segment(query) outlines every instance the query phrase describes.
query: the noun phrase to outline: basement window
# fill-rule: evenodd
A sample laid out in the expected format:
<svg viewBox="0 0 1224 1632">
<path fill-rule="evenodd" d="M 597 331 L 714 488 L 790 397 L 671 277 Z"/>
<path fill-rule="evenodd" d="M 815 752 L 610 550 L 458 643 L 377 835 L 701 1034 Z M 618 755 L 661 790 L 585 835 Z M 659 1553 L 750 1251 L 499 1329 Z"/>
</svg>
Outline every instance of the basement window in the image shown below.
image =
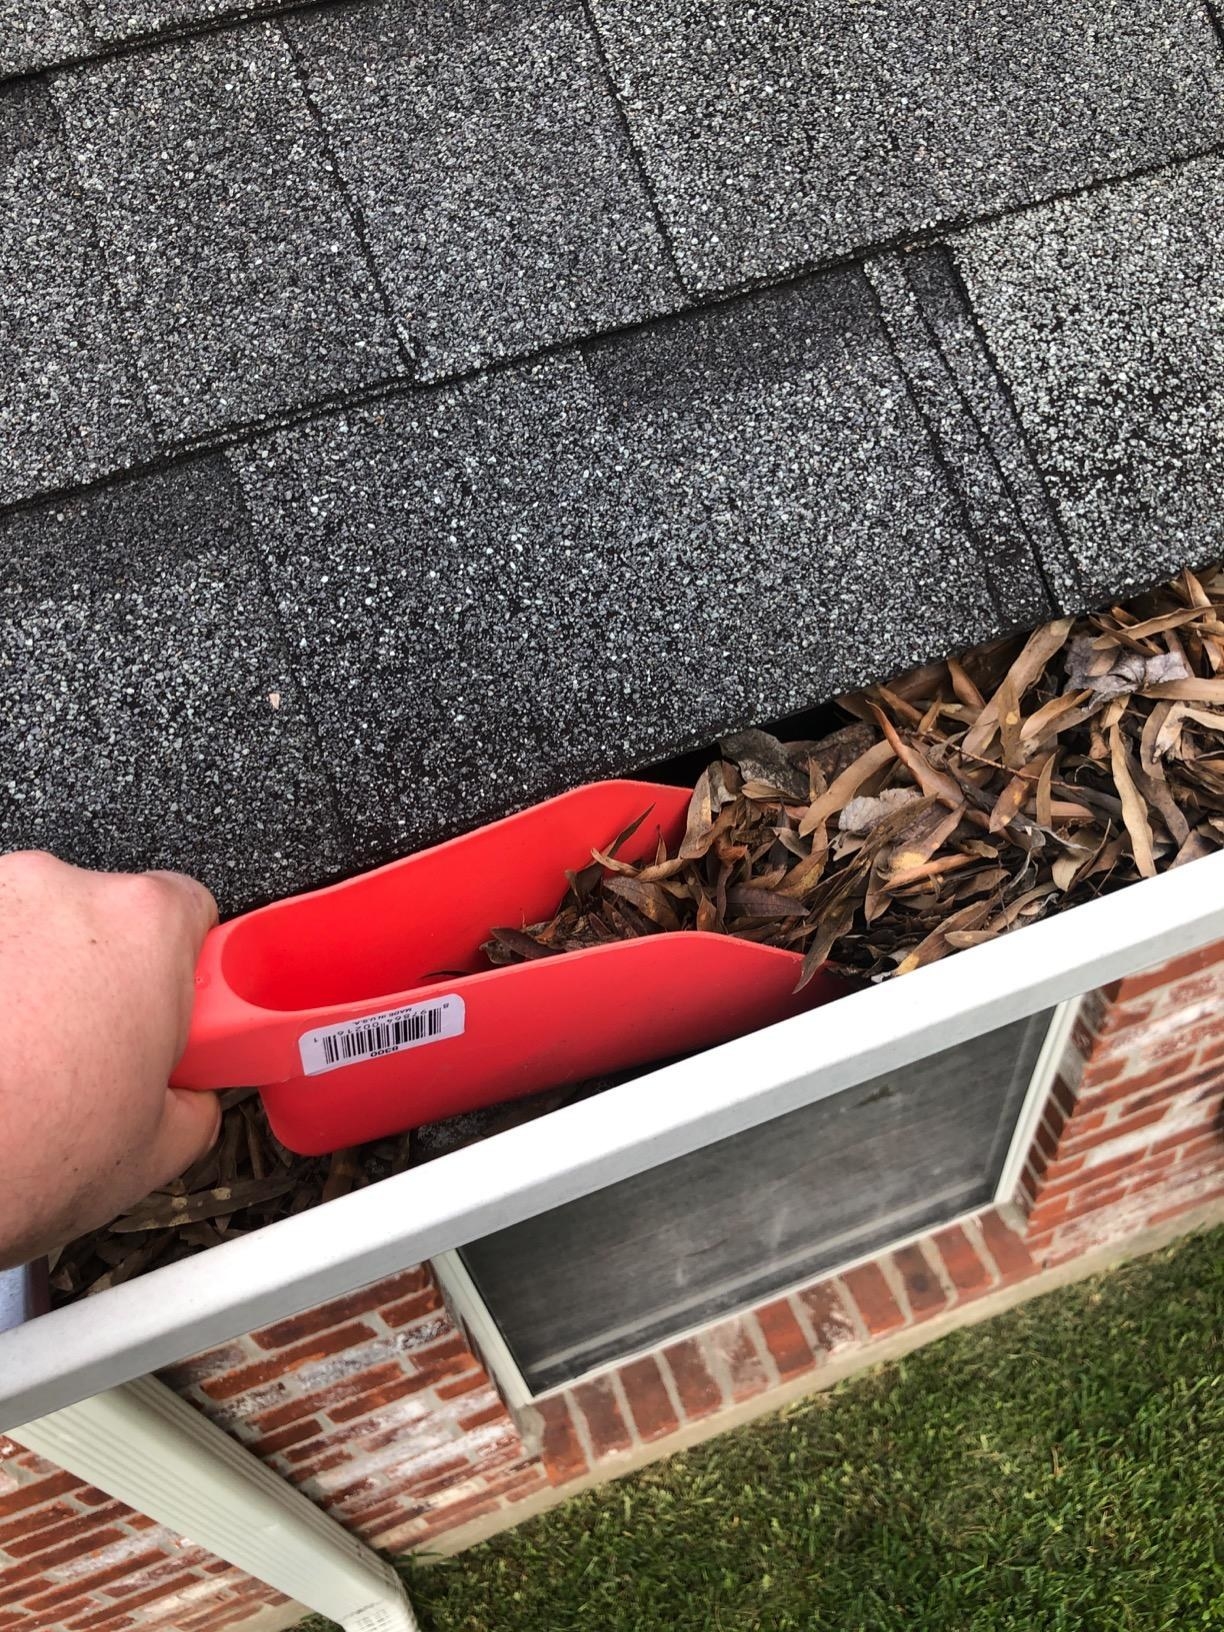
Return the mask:
<svg viewBox="0 0 1224 1632">
<path fill-rule="evenodd" d="M 1013 1146 L 1028 1144 L 1032 1107 L 1049 1082 L 1054 1009 L 1002 1027 L 476 1241 L 436 1265 L 462 1316 L 511 1395 L 529 1398 L 792 1286 L 804 1283 L 994 1202 L 1014 1186 Z"/>
</svg>

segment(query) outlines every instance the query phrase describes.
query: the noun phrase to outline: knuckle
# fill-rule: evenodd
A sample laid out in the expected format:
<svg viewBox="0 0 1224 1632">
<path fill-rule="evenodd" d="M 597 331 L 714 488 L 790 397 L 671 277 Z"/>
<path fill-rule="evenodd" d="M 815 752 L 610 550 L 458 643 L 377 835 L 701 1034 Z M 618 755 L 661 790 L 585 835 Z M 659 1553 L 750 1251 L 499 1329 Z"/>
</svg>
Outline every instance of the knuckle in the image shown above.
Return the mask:
<svg viewBox="0 0 1224 1632">
<path fill-rule="evenodd" d="M 58 877 L 65 869 L 66 865 L 48 852 L 40 850 L 19 850 L 0 855 L 0 881 L 20 887 L 38 887 Z"/>
</svg>

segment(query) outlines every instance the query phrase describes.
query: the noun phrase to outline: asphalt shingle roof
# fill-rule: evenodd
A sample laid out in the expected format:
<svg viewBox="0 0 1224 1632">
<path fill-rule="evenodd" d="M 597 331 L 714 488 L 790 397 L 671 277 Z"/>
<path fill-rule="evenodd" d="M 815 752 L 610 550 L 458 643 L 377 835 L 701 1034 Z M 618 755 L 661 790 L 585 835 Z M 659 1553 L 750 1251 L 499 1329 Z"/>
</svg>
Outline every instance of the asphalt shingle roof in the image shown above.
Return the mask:
<svg viewBox="0 0 1224 1632">
<path fill-rule="evenodd" d="M 0 0 L 0 540 L 0 845 L 39 843 L 99 864 L 173 864 L 201 870 L 231 908 L 337 875 L 590 776 L 618 773 L 970 642 L 1108 597 L 1220 552 L 1224 431 L 1220 294 L 1224 45 L 1202 0 L 996 0 L 990 8 L 893 0 L 689 0 L 437 0 L 427 8 L 364 0 L 324 7 L 195 0 Z"/>
</svg>

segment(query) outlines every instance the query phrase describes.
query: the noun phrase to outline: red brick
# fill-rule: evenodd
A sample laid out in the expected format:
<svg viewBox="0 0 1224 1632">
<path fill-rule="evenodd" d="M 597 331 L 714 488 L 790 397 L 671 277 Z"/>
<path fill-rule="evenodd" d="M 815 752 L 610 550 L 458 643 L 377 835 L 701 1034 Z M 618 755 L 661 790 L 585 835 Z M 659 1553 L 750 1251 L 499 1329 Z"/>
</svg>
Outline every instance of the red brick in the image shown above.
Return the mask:
<svg viewBox="0 0 1224 1632">
<path fill-rule="evenodd" d="M 1121 986 L 1123 998 L 1129 1000 L 1160 989 L 1186 976 L 1199 973 L 1224 959 L 1224 942 L 1216 942 L 1179 957 L 1153 970 L 1125 979 Z"/>
<path fill-rule="evenodd" d="M 77 1502 L 90 1507 L 94 1507 L 103 1505 L 112 1499 L 108 1494 L 91 1486 L 83 1486 L 74 1493 L 74 1498 Z"/>
<path fill-rule="evenodd" d="M 724 1362 L 730 1378 L 732 1397 L 737 1402 L 751 1398 L 763 1392 L 770 1385 L 771 1377 L 762 1358 L 762 1353 L 754 1334 L 755 1323 L 750 1315 L 726 1320 L 705 1333 L 707 1348 Z"/>
<path fill-rule="evenodd" d="M 39 1554 L 35 1559 L 0 1573 L 0 1581 L 6 1584 L 24 1570 L 35 1572 L 54 1568 L 61 1564 L 89 1554 L 124 1539 L 124 1532 L 114 1528 L 104 1528 L 85 1536 L 78 1538 L 57 1548 Z"/>
<path fill-rule="evenodd" d="M 88 1533 L 92 1530 L 122 1518 L 128 1510 L 122 1504 L 113 1502 L 108 1507 L 75 1517 L 62 1524 L 37 1532 L 31 1536 L 10 1541 L 5 1549 L 11 1557 L 18 1560 L 50 1549 Z"/>
<path fill-rule="evenodd" d="M 1038 1194 L 1043 1193 L 1046 1187 L 1059 1184 L 1068 1178 L 1079 1173 L 1083 1170 L 1088 1159 L 1087 1152 L 1055 1161 L 1046 1168 L 1043 1184 Z"/>
<path fill-rule="evenodd" d="M 1072 1116 L 1075 1112 L 1077 1101 L 1077 1088 L 1073 1086 L 1061 1072 L 1053 1082 L 1044 1112 L 1044 1118 L 1049 1118 L 1052 1112 L 1060 1113 L 1064 1119 Z"/>
<path fill-rule="evenodd" d="M 466 1375 L 462 1375 L 453 1380 L 438 1384 L 434 1390 L 438 1400 L 450 1400 L 487 1385 L 487 1375 L 479 1365 L 473 1362 L 473 1366 Z"/>
<path fill-rule="evenodd" d="M 160 1562 L 166 1555 L 159 1549 L 154 1549 L 130 1558 L 67 1584 L 32 1596 L 27 1586 L 25 1602 L 28 1609 L 38 1612 L 60 1605 L 83 1592 L 93 1592 Z"/>
<path fill-rule="evenodd" d="M 812 1330 L 817 1358 L 830 1355 L 859 1341 L 853 1319 L 833 1281 L 824 1281 L 803 1290 L 798 1297 Z"/>
<path fill-rule="evenodd" d="M 282 1476 L 297 1485 L 305 1484 L 322 1472 L 328 1471 L 349 1460 L 349 1454 L 342 1446 L 333 1450 L 328 1450 L 313 1461 L 285 1471 Z"/>
<path fill-rule="evenodd" d="M 684 1339 L 665 1348 L 663 1354 L 671 1373 L 683 1411 L 691 1421 L 711 1414 L 723 1404 L 722 1392 L 707 1367 L 699 1345 L 692 1339 Z"/>
<path fill-rule="evenodd" d="M 403 1377 L 401 1364 L 394 1360 L 377 1365 L 321 1390 L 292 1399 L 267 1410 L 253 1414 L 248 1420 L 250 1426 L 262 1432 L 270 1432 L 348 1401 L 356 1395 Z"/>
<path fill-rule="evenodd" d="M 895 1301 L 879 1267 L 872 1263 L 867 1263 L 844 1273 L 842 1278 L 869 1332 L 876 1338 L 905 1325 L 905 1317 Z"/>
<path fill-rule="evenodd" d="M 127 1521 L 130 1528 L 141 1530 L 152 1529 L 158 1527 L 157 1521 L 144 1514 L 131 1513 Z"/>
<path fill-rule="evenodd" d="M 920 1247 L 916 1244 L 898 1250 L 892 1255 L 894 1264 L 901 1277 L 904 1290 L 913 1318 L 920 1321 L 930 1317 L 947 1307 L 948 1297 L 937 1275 Z"/>
<path fill-rule="evenodd" d="M 462 1336 L 455 1334 L 427 1346 L 410 1351 L 410 1358 L 418 1374 L 433 1379 L 468 1370 L 476 1361 Z"/>
<path fill-rule="evenodd" d="M 406 1298 L 381 1310 L 381 1317 L 386 1325 L 392 1328 L 399 1328 L 432 1313 L 437 1313 L 443 1306 L 441 1298 L 435 1290 L 431 1288 L 412 1297 Z"/>
<path fill-rule="evenodd" d="M 380 1387 L 366 1392 L 340 1406 L 334 1407 L 327 1413 L 333 1423 L 347 1422 L 389 1405 L 400 1399 L 412 1394 L 421 1392 L 430 1386 L 428 1378 L 400 1375 L 396 1380 Z"/>
<path fill-rule="evenodd" d="M 1182 1168 L 1200 1162 L 1205 1170 L 1209 1169 L 1224 1153 L 1224 1132 L 1213 1127 L 1208 1133 L 1198 1136 L 1179 1146 L 1177 1152 L 1177 1159 Z M 1197 1130 L 1188 1130 L 1193 1133 Z"/>
<path fill-rule="evenodd" d="M 322 1433 L 322 1425 L 316 1418 L 311 1418 L 295 1423 L 279 1431 L 245 1443 L 247 1448 L 256 1455 L 262 1457 L 272 1456 L 309 1437 Z"/>
<path fill-rule="evenodd" d="M 1128 1187 L 1126 1181 L 1117 1181 L 1096 1190 L 1090 1195 L 1075 1201 L 1064 1222 L 1064 1226 L 1080 1223 L 1094 1215 L 1111 1210 L 1124 1200 L 1128 1192 Z"/>
<path fill-rule="evenodd" d="M 80 1482 L 72 1474 L 60 1472 L 0 1497 L 0 1517 L 6 1517 L 36 1506 L 55 1497 L 73 1492 Z"/>
<path fill-rule="evenodd" d="M 770 1353 L 777 1367 L 780 1378 L 784 1381 L 812 1368 L 815 1364 L 815 1358 L 792 1307 L 786 1299 L 779 1299 L 756 1310 L 756 1318 Z"/>
<path fill-rule="evenodd" d="M 1042 1206 L 1065 1196 L 1071 1197 L 1074 1206 L 1074 1199 L 1103 1181 L 1136 1165 L 1144 1160 L 1147 1154 L 1147 1146 L 1141 1149 L 1132 1150 L 1091 1164 L 1065 1179 L 1045 1187 L 1040 1198 Z"/>
<path fill-rule="evenodd" d="M 626 1452 L 632 1446 L 632 1437 L 625 1423 L 610 1379 L 605 1377 L 575 1386 L 573 1393 L 573 1400 L 586 1424 L 594 1456 L 599 1459 Z"/>
<path fill-rule="evenodd" d="M 1016 1233 L 997 1212 L 991 1210 L 980 1215 L 977 1222 L 983 1236 L 986 1247 L 998 1269 L 1001 1279 L 1005 1282 L 1017 1281 L 1035 1273 L 1037 1266 Z"/>
<path fill-rule="evenodd" d="M 27 1594 L 45 1590 L 57 1585 L 49 1576 L 37 1576 L 37 1565 L 27 1565 L 4 1571 L 0 1576 L 0 1607 L 25 1601 Z"/>
<path fill-rule="evenodd" d="M 289 1374 L 311 1361 L 321 1359 L 371 1339 L 375 1336 L 374 1330 L 364 1323 L 358 1322 L 323 1333 L 307 1342 L 285 1349 L 269 1360 L 254 1363 L 205 1381 L 202 1385 L 203 1391 L 215 1400 L 229 1399 L 251 1388 Z"/>
<path fill-rule="evenodd" d="M 537 1402 L 536 1408 L 539 1413 L 543 1427 L 541 1457 L 551 1482 L 556 1485 L 578 1477 L 588 1471 L 586 1461 L 571 1414 L 568 1398 L 563 1394 Z"/>
<path fill-rule="evenodd" d="M 652 1441 L 678 1430 L 679 1424 L 657 1362 L 653 1357 L 648 1356 L 621 1366 L 619 1374 L 637 1431 L 643 1440 Z"/>
<path fill-rule="evenodd" d="M 28 1511 L 10 1523 L 0 1526 L 0 1549 L 4 1546 L 10 1538 L 29 1536 L 39 1530 L 51 1527 L 77 1515 L 78 1510 L 67 1502 L 57 1500 L 38 1512 Z"/>
<path fill-rule="evenodd" d="M 1085 1144 L 1095 1143 L 1093 1136 L 1107 1124 L 1108 1116 L 1104 1109 L 1075 1117 L 1068 1125 L 1065 1138 L 1060 1142 L 1059 1160 L 1066 1159 L 1078 1148 Z"/>
<path fill-rule="evenodd" d="M 368 1286 L 345 1296 L 302 1312 L 251 1334 L 255 1343 L 266 1351 L 283 1349 L 350 1321 L 356 1317 L 396 1301 L 410 1292 L 419 1292 L 423 1283 L 420 1271 L 413 1270 L 403 1275 Z"/>
<path fill-rule="evenodd" d="M 1190 1190 L 1180 1199 L 1163 1210 L 1150 1214 L 1147 1219 L 1147 1225 L 1153 1226 L 1182 1214 L 1191 1209 L 1203 1206 L 1224 1196 L 1224 1182 L 1204 1192 L 1197 1192 Z"/>
<path fill-rule="evenodd" d="M 242 1365 L 248 1360 L 249 1356 L 242 1346 L 237 1343 L 230 1343 L 163 1368 L 158 1374 L 159 1379 L 177 1392 L 181 1393 L 215 1375 Z"/>
<path fill-rule="evenodd" d="M 458 1417 L 458 1427 L 465 1432 L 498 1420 L 510 1420 L 506 1408 L 499 1399 L 492 1404 L 472 1414 Z"/>
<path fill-rule="evenodd" d="M 112 1589 L 113 1595 L 120 1600 L 117 1607 L 125 1613 L 171 1595 L 180 1590 L 182 1586 L 195 1582 L 198 1578 L 192 1571 L 179 1580 L 174 1579 L 162 1581 L 135 1592 L 120 1594 L 117 1589 Z"/>
<path fill-rule="evenodd" d="M 985 1290 L 992 1284 L 989 1272 L 961 1227 L 954 1225 L 936 1232 L 933 1239 L 949 1278 L 961 1298 L 970 1297 Z"/>
<path fill-rule="evenodd" d="M 134 1624 L 132 1617 L 126 1614 L 117 1614 L 114 1608 L 107 1608 L 66 1623 L 71 1632 L 118 1632 Z"/>
</svg>

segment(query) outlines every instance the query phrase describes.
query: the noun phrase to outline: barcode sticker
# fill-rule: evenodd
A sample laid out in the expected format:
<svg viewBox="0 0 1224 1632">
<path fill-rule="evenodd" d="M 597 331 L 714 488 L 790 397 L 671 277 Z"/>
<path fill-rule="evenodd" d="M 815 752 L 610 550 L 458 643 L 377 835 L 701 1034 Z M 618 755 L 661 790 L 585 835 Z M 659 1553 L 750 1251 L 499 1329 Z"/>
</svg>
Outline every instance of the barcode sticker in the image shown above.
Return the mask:
<svg viewBox="0 0 1224 1632">
<path fill-rule="evenodd" d="M 318 1075 L 345 1066 L 372 1060 L 463 1034 L 465 1021 L 465 1005 L 462 997 L 451 994 L 444 997 L 364 1017 L 358 1020 L 316 1029 L 300 1036 L 299 1043 L 303 1072 L 308 1076 Z"/>
</svg>

